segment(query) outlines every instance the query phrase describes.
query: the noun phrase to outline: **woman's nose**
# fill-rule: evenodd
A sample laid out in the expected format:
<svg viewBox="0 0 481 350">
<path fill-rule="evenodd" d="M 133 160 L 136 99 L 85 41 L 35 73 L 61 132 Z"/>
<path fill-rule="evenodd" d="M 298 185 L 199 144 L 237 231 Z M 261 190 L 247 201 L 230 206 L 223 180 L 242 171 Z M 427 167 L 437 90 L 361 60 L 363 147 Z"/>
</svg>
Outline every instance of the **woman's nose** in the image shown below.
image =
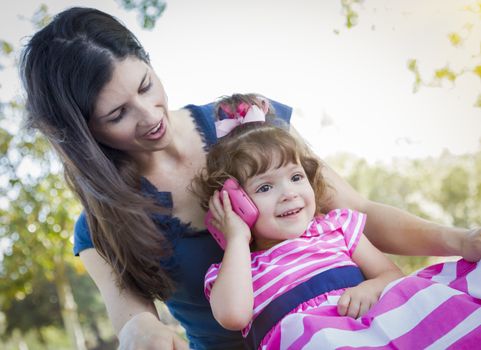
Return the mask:
<svg viewBox="0 0 481 350">
<path fill-rule="evenodd" d="M 137 108 L 139 119 L 139 124 L 145 125 L 149 125 L 157 123 L 160 121 L 160 114 L 155 105 L 145 100 L 139 99 L 137 102 Z"/>
</svg>

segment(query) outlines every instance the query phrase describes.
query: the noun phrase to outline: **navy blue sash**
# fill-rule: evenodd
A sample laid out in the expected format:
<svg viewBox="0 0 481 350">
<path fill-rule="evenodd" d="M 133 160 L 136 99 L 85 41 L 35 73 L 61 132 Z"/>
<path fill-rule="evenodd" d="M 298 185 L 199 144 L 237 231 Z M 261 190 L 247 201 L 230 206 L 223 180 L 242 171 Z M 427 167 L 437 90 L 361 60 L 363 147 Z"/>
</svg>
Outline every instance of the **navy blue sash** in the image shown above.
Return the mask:
<svg viewBox="0 0 481 350">
<path fill-rule="evenodd" d="M 300 304 L 327 292 L 343 288 L 353 287 L 364 281 L 364 277 L 357 266 L 344 266 L 325 271 L 300 284 L 272 301 L 256 318 L 253 322 L 250 330 L 244 341 L 245 348 L 251 350 L 257 350 L 262 340 L 271 328 L 277 324 L 281 319 Z"/>
</svg>

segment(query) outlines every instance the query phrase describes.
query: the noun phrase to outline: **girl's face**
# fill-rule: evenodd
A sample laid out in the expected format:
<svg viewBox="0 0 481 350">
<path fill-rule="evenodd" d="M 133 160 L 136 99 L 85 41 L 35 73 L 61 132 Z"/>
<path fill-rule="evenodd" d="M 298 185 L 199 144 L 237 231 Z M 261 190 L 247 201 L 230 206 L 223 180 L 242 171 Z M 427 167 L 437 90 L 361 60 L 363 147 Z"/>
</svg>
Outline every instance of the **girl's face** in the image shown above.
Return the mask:
<svg viewBox="0 0 481 350">
<path fill-rule="evenodd" d="M 298 237 L 303 234 L 315 213 L 315 195 L 312 187 L 303 168 L 300 164 L 290 163 L 279 168 L 272 167 L 266 172 L 248 179 L 244 185 L 246 191 L 259 210 L 259 216 L 253 228 L 253 233 L 255 240 L 256 248 L 260 250 L 267 249 L 284 240 Z M 274 159 L 273 163 L 277 164 Z"/>
<path fill-rule="evenodd" d="M 89 121 L 89 128 L 97 141 L 112 148 L 124 151 L 132 155 L 163 149 L 169 144 L 172 138 L 167 106 L 167 99 L 161 82 L 150 66 L 145 62 L 134 57 L 128 57 L 124 60 L 115 62 L 112 78 L 103 88 L 100 93 L 92 116 Z"/>
</svg>

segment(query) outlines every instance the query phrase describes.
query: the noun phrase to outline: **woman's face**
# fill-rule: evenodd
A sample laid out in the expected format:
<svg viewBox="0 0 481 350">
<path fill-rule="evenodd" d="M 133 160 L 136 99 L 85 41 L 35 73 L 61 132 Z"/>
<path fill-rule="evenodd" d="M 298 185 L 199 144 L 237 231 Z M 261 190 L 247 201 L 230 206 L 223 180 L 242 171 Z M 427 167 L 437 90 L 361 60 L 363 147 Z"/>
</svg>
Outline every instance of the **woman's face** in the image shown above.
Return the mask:
<svg viewBox="0 0 481 350">
<path fill-rule="evenodd" d="M 172 138 L 165 92 L 159 78 L 148 64 L 134 57 L 129 57 L 123 60 L 115 62 L 111 80 L 104 86 L 100 93 L 92 116 L 89 121 L 89 127 L 95 139 L 100 143 L 115 149 L 121 150 L 135 157 L 141 154 L 163 149 L 170 144 Z"/>
</svg>

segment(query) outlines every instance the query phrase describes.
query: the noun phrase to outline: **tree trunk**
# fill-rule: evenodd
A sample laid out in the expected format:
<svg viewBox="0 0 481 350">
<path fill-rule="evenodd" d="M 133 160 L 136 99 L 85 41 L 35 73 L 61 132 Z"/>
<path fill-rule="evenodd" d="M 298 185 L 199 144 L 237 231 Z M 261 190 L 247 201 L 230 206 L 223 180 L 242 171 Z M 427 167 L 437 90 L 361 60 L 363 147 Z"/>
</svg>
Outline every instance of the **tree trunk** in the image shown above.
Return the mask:
<svg viewBox="0 0 481 350">
<path fill-rule="evenodd" d="M 55 274 L 55 281 L 64 326 L 73 346 L 73 349 L 80 350 L 87 350 L 85 343 L 85 338 L 78 319 L 77 306 L 73 296 L 69 280 L 67 276 L 65 263 L 61 257 L 57 256 L 55 260 L 56 269 Z"/>
</svg>

